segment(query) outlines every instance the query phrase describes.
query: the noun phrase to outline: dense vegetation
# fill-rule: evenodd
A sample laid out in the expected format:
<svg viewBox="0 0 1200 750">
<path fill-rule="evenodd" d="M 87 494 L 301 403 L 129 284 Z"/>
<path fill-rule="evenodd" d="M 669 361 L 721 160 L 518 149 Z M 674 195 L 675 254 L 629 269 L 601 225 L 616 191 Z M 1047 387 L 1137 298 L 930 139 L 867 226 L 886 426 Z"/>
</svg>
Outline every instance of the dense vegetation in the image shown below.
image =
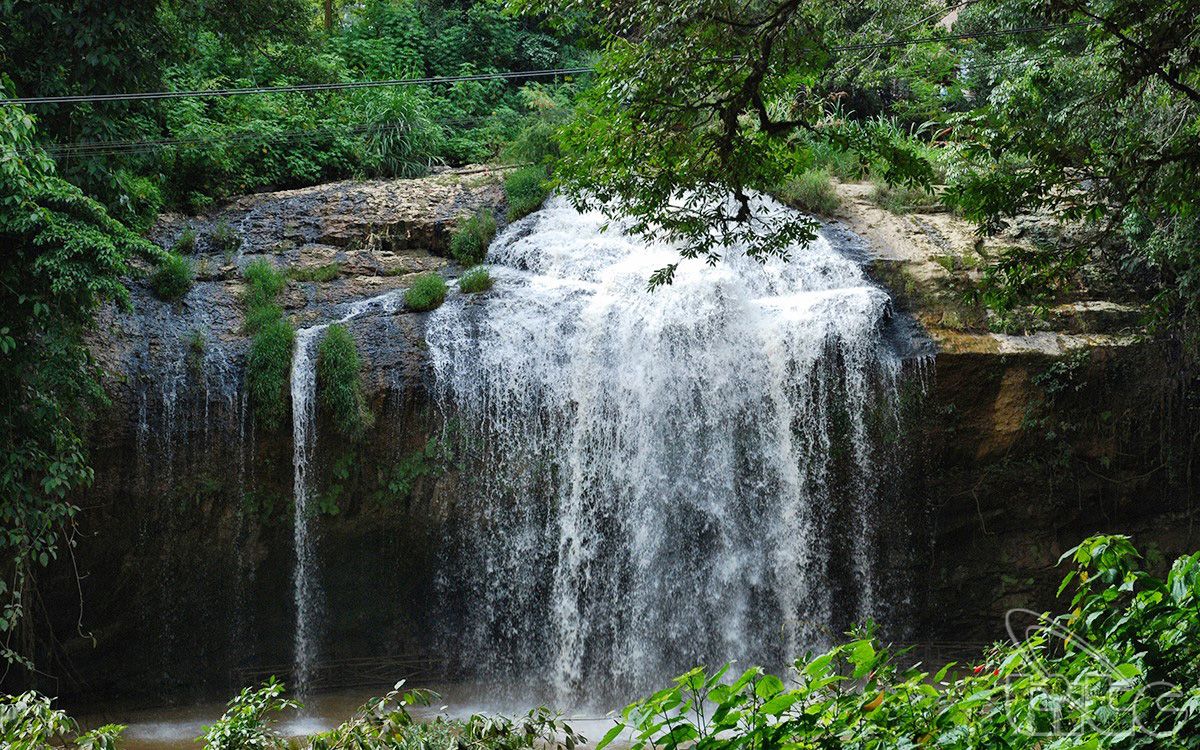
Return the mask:
<svg viewBox="0 0 1200 750">
<path fill-rule="evenodd" d="M 674 685 L 626 707 L 617 726 L 596 746 L 598 750 L 625 734 L 632 749 L 816 747 L 885 748 L 1082 748 L 1195 747 L 1200 745 L 1200 682 L 1195 669 L 1200 653 L 1200 553 L 1179 558 L 1161 581 L 1138 568 L 1139 556 L 1125 537 L 1094 537 L 1063 556 L 1075 564 L 1059 591 L 1076 586 L 1069 612 L 1054 617 L 1027 612 L 1025 621 L 1011 621 L 1012 642 L 997 643 L 973 665 L 946 665 L 933 674 L 919 667 L 902 667 L 894 653 L 866 634 L 818 656 L 797 661 L 795 671 L 782 679 L 754 667 L 731 679 L 726 668 L 709 672 L 700 667 L 676 679 Z"/>
<path fill-rule="evenodd" d="M 523 81 L 479 80 L 429 87 L 385 87 L 309 93 L 40 106 L 37 140 L 53 147 L 67 176 L 103 201 L 118 217 L 142 226 L 164 205 L 197 210 L 224 196 L 269 186 L 287 187 L 354 175 L 411 176 L 440 163 L 461 164 L 488 160 L 533 122 L 543 120 L 568 99 L 572 85 L 542 77 L 523 87 Z M 322 3 L 311 0 L 211 4 L 202 0 L 141 0 L 114 6 L 89 0 L 5 4 L 0 58 L 18 96 L 282 86 L 552 69 L 579 65 L 582 57 L 567 35 L 548 33 L 536 19 L 513 16 L 496 2 L 339 2 L 332 29 L 322 28 Z"/>
</svg>

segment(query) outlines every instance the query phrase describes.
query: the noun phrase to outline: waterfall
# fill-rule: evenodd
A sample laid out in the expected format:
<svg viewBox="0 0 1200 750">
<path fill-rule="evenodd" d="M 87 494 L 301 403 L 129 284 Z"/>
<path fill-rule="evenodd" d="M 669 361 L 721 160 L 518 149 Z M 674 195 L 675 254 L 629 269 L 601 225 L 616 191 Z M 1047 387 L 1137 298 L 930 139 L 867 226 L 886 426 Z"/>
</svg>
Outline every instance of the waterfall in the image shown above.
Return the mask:
<svg viewBox="0 0 1200 750">
<path fill-rule="evenodd" d="M 785 261 L 748 259 L 738 247 L 724 247 L 720 265 L 682 261 L 672 285 L 648 292 L 650 272 L 679 260 L 679 248 L 634 238 L 599 214 L 580 214 L 566 200 L 553 197 L 541 211 L 507 228 L 488 251 L 496 288 L 482 299 L 455 294 L 429 318 L 427 337 L 436 379 L 436 396 L 464 461 L 461 529 L 452 530 L 447 571 L 440 583 L 447 638 L 466 667 L 498 681 L 538 679 L 560 705 L 585 693 L 629 696 L 697 664 L 735 660 L 777 666 L 839 636 L 855 620 L 888 615 L 889 595 L 881 578 L 875 515 L 885 511 L 879 490 L 888 456 L 873 436 L 896 421 L 901 359 L 885 339 L 890 298 L 823 235 Z M 768 223 L 789 209 L 763 196 L 753 206 Z"/>
<path fill-rule="evenodd" d="M 313 490 L 310 479 L 311 464 L 316 450 L 316 350 L 321 334 L 331 323 L 325 323 L 298 330 L 296 334 L 290 376 L 293 436 L 293 491 L 294 495 L 293 536 L 295 563 L 293 571 L 293 592 L 296 623 L 294 631 L 294 680 L 296 690 L 303 695 L 309 688 L 318 653 L 319 627 L 323 606 L 323 598 L 317 574 L 316 551 L 310 521 L 314 513 L 309 504 Z M 376 309 L 386 312 L 394 312 L 400 293 L 394 290 L 373 297 L 348 304 L 342 316 L 334 323 L 344 323 Z"/>
<path fill-rule="evenodd" d="M 296 626 L 294 631 L 295 687 L 302 695 L 309 686 L 315 652 L 314 631 L 320 606 L 319 589 L 313 578 L 315 552 L 309 525 L 309 469 L 316 438 L 314 401 L 316 388 L 314 346 L 317 336 L 326 326 L 317 326 L 297 331 L 291 371 L 291 386 L 293 437 L 293 481 L 294 503 L 293 535 L 295 555 L 293 590 L 296 614 Z"/>
</svg>

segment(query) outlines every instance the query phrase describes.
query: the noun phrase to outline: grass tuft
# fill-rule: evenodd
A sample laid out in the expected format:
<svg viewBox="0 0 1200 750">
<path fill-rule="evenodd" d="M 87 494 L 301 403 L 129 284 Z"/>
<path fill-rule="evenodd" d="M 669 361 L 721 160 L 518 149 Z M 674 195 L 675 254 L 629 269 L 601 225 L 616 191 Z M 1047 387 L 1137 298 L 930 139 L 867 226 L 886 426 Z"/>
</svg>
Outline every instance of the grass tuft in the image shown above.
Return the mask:
<svg viewBox="0 0 1200 750">
<path fill-rule="evenodd" d="M 323 283 L 335 280 L 340 277 L 342 270 L 341 263 L 336 262 L 309 268 L 293 268 L 288 270 L 288 276 L 294 280 L 304 282 L 316 282 Z"/>
<path fill-rule="evenodd" d="M 482 262 L 497 230 L 495 218 L 489 211 L 482 210 L 460 223 L 451 237 L 450 248 L 451 256 L 457 261 L 465 266 L 471 266 Z"/>
<path fill-rule="evenodd" d="M 406 291 L 404 297 L 405 304 L 409 309 L 420 312 L 432 310 L 438 307 L 444 302 L 447 291 L 447 285 L 445 280 L 439 273 L 431 272 L 417 277 Z"/>
<path fill-rule="evenodd" d="M 240 234 L 222 219 L 209 234 L 209 240 L 211 247 L 224 255 L 228 259 L 232 259 L 233 255 L 240 249 L 242 242 Z"/>
<path fill-rule="evenodd" d="M 494 282 L 487 267 L 483 266 L 477 266 L 468 270 L 460 277 L 458 282 L 460 291 L 467 294 L 475 294 L 484 292 L 489 290 L 493 287 Z"/>
<path fill-rule="evenodd" d="M 277 430 L 288 415 L 288 389 L 295 332 L 290 322 L 280 316 L 263 323 L 255 334 L 248 359 L 247 376 L 250 400 L 258 423 L 268 430 Z"/>
<path fill-rule="evenodd" d="M 515 221 L 539 209 L 549 194 L 545 170 L 538 165 L 519 169 L 509 174 L 504 183 L 504 188 L 508 205 L 507 217 L 509 221 Z"/>
<path fill-rule="evenodd" d="M 190 259 L 184 257 L 174 252 L 166 252 L 159 262 L 158 266 L 151 276 L 150 281 L 151 286 L 157 296 L 166 301 L 176 301 L 183 298 L 192 287 L 195 279 L 195 269 Z"/>
<path fill-rule="evenodd" d="M 877 205 L 894 213 L 901 214 L 939 206 L 939 197 L 927 189 L 917 187 L 910 187 L 898 185 L 890 185 L 877 181 L 870 195 L 870 200 Z"/>
<path fill-rule="evenodd" d="M 833 185 L 830 173 L 826 168 L 809 170 L 790 178 L 775 191 L 778 198 L 784 202 L 806 212 L 819 215 L 831 215 L 841 207 L 841 201 Z"/>
<path fill-rule="evenodd" d="M 181 255 L 194 255 L 197 236 L 195 229 L 189 226 L 185 228 L 173 244 L 171 250 L 175 253 Z"/>
<path fill-rule="evenodd" d="M 327 330 L 318 348 L 317 372 L 317 391 L 320 404 L 328 411 L 339 431 L 346 437 L 355 438 L 360 436 L 375 420 L 366 402 L 361 381 L 361 363 L 354 338 L 343 324 L 333 324 Z"/>
</svg>

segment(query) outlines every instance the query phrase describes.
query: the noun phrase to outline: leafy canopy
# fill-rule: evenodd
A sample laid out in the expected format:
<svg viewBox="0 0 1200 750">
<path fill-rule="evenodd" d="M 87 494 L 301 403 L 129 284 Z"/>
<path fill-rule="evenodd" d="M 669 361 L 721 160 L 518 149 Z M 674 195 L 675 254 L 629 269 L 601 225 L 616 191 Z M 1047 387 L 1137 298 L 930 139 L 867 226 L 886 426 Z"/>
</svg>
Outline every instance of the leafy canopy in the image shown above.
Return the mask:
<svg viewBox="0 0 1200 750">
<path fill-rule="evenodd" d="M 104 207 L 56 175 L 52 161 L 34 145 L 35 120 L 18 106 L 0 108 L 0 303 L 0 378 L 5 383 L 0 399 L 0 566 L 8 575 L 0 584 L 0 657 L 10 660 L 19 658 L 10 645 L 26 609 L 25 599 L 32 566 L 45 566 L 59 554 L 63 541 L 71 545 L 77 508 L 68 500 L 71 492 L 90 483 L 93 475 L 85 457 L 84 428 L 91 409 L 105 402 L 98 369 L 83 341 L 99 305 L 109 302 L 128 304 L 128 293 L 122 282 L 132 258 L 159 259 L 163 253 L 110 217 Z M 7 97 L 12 89 L 0 77 L 0 88 Z"/>
<path fill-rule="evenodd" d="M 627 220 L 631 229 L 650 238 L 680 242 L 682 257 L 720 261 L 721 246 L 742 246 L 750 258 L 787 257 L 792 247 L 815 237 L 815 222 L 802 216 L 767 224 L 763 207 L 751 201 L 752 190 L 780 183 L 810 165 L 812 144 L 829 144 L 880 165 L 888 181 L 925 185 L 931 181 L 931 166 L 885 122 L 847 119 L 836 96 L 825 87 L 838 61 L 829 49 L 835 41 L 874 37 L 931 7 L 919 2 L 842 4 L 800 0 L 689 0 L 668 4 L 639 0 L 604 0 L 596 4 L 568 0 L 524 0 L 517 5 L 528 11 L 555 13 L 590 10 L 606 49 L 594 85 L 584 96 L 574 121 L 563 133 L 559 180 L 581 208 L 600 209 Z M 653 275 L 651 286 L 673 279 L 674 264 Z"/>
</svg>

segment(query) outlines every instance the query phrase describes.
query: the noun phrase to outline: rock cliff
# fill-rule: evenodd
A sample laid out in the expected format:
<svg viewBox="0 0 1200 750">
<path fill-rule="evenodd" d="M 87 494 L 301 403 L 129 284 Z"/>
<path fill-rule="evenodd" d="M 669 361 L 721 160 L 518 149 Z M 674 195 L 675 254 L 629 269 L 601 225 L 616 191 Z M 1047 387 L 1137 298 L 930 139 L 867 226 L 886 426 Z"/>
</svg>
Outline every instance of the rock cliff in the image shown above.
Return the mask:
<svg viewBox="0 0 1200 750">
<path fill-rule="evenodd" d="M 437 269 L 457 273 L 446 249 L 454 223 L 481 209 L 502 215 L 503 194 L 495 172 L 473 168 L 408 181 L 345 182 L 241 198 L 204 217 L 164 216 L 151 236 L 167 247 L 189 227 L 196 231 L 197 285 L 178 303 L 161 302 L 136 280 L 133 311 L 105 311 L 92 347 L 108 372 L 112 404 L 93 424 L 94 486 L 78 500 L 85 510 L 74 558 L 54 569 L 42 588 L 49 635 L 41 645 L 41 668 L 61 679 L 47 689 L 77 696 L 185 697 L 224 693 L 251 674 L 289 669 L 292 639 L 292 433 L 258 428 L 242 387 L 249 341 L 243 332 L 240 267 L 261 256 L 287 269 L 292 278 L 280 302 L 299 327 L 336 320 L 349 303 L 405 286 L 415 273 Z M 1086 534 L 1101 531 L 1129 531 L 1157 557 L 1196 547 L 1191 525 L 1196 449 L 1186 386 L 1171 382 L 1171 349 L 1140 334 L 1135 307 L 1102 299 L 1069 300 L 1053 315 L 1054 328 L 1018 337 L 974 326 L 954 294 L 981 249 L 967 230 L 948 215 L 899 217 L 871 206 L 858 186 L 843 186 L 843 214 L 828 229 L 859 236 L 876 275 L 931 335 L 939 353 L 917 433 L 906 435 L 924 471 L 911 491 L 928 500 L 929 568 L 915 596 L 928 616 L 914 628 L 923 640 L 980 641 L 1002 636 L 1004 609 L 1051 607 L 1058 556 Z M 439 565 L 432 542 L 454 523 L 456 472 L 438 445 L 444 425 L 432 405 L 422 314 L 402 310 L 365 313 L 349 324 L 361 352 L 375 427 L 359 444 L 323 436 L 317 443 L 317 547 L 325 584 L 328 661 L 398 658 L 431 651 L 423 607 Z M 241 241 L 236 247 L 217 241 L 229 227 Z M 335 434 L 319 421 L 319 435 Z"/>
</svg>

